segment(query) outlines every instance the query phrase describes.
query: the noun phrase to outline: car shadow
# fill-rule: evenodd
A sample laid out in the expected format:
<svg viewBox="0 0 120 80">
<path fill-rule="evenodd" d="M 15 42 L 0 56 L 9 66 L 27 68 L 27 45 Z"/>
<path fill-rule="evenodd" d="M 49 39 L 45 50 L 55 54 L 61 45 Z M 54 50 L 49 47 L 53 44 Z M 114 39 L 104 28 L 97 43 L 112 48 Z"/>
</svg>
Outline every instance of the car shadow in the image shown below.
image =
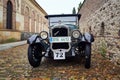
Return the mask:
<svg viewBox="0 0 120 80">
<path fill-rule="evenodd" d="M 67 66 L 80 65 L 84 64 L 84 58 L 82 57 L 79 58 L 75 57 L 68 58 L 64 60 L 55 60 L 51 58 L 46 58 L 44 57 L 41 64 L 42 65 L 46 66 L 45 65 L 49 66 L 50 65 L 51 66 L 58 67 L 62 66 L 60 67 L 64 66 Z"/>
</svg>

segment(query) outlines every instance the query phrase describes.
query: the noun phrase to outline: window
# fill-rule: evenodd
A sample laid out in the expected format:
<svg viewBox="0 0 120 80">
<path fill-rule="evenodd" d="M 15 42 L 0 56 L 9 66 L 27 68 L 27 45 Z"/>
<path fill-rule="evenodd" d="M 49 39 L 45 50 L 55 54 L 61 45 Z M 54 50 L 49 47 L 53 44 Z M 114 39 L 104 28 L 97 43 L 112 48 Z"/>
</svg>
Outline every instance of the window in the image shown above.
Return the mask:
<svg viewBox="0 0 120 80">
<path fill-rule="evenodd" d="M 100 35 L 103 36 L 104 36 L 105 27 L 104 29 L 105 25 L 103 21 L 101 24 L 100 31 Z"/>
<path fill-rule="evenodd" d="M 118 36 L 120 37 L 120 29 L 118 32 Z"/>
<path fill-rule="evenodd" d="M 8 29 L 12 29 L 12 15 L 13 7 L 12 2 L 8 0 L 7 5 L 7 17 L 6 28 Z"/>
<path fill-rule="evenodd" d="M 89 28 L 89 29 L 90 34 L 92 30 L 91 29 L 91 25 Z"/>
</svg>

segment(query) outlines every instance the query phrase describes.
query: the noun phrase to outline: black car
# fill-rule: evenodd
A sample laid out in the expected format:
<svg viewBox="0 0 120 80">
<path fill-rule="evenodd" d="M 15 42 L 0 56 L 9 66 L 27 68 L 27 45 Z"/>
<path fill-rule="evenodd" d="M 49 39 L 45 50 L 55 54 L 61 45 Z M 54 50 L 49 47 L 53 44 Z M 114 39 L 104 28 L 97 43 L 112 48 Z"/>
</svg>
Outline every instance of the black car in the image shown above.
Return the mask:
<svg viewBox="0 0 120 80">
<path fill-rule="evenodd" d="M 38 35 L 32 35 L 28 40 L 29 47 L 28 48 L 28 58 L 30 65 L 34 67 L 38 67 L 40 64 L 41 60 L 43 56 L 53 58 L 55 60 L 65 60 L 65 59 L 74 57 L 79 56 L 83 56 L 85 59 L 85 68 L 90 68 L 91 60 L 91 44 L 94 40 L 92 34 L 85 32 L 87 33 L 82 34 L 79 30 L 78 22 L 81 16 L 80 14 L 64 14 L 60 15 L 49 15 L 45 16 L 49 21 L 49 30 L 48 32 L 44 31 L 40 32 L 40 34 Z"/>
</svg>

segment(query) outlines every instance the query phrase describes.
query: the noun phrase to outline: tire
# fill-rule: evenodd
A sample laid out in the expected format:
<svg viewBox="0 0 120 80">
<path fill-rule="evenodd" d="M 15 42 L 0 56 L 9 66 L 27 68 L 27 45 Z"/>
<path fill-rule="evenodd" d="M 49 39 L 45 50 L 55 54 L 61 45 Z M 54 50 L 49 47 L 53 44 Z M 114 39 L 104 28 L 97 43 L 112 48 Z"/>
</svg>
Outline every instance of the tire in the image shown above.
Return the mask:
<svg viewBox="0 0 120 80">
<path fill-rule="evenodd" d="M 33 45 L 29 45 L 28 50 L 28 60 L 31 66 L 36 67 L 38 67 L 40 64 L 42 57 L 42 51 L 41 49 L 40 51 L 41 47 L 39 44 L 35 44 Z"/>
<path fill-rule="evenodd" d="M 85 50 L 85 68 L 88 69 L 90 68 L 91 64 L 91 43 L 86 43 Z"/>
</svg>

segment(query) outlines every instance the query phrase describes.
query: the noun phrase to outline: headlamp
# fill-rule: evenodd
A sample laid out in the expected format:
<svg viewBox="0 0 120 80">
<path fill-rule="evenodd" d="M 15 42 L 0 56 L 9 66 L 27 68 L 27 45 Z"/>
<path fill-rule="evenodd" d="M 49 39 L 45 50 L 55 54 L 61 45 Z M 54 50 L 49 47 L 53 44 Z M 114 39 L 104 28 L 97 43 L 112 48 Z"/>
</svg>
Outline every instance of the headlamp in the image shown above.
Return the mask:
<svg viewBox="0 0 120 80">
<path fill-rule="evenodd" d="M 79 30 L 74 30 L 72 33 L 73 38 L 78 38 L 82 35 L 81 34 Z"/>
<path fill-rule="evenodd" d="M 43 39 L 47 39 L 48 37 L 48 33 L 46 31 L 42 31 L 40 34 L 40 37 Z"/>
</svg>

